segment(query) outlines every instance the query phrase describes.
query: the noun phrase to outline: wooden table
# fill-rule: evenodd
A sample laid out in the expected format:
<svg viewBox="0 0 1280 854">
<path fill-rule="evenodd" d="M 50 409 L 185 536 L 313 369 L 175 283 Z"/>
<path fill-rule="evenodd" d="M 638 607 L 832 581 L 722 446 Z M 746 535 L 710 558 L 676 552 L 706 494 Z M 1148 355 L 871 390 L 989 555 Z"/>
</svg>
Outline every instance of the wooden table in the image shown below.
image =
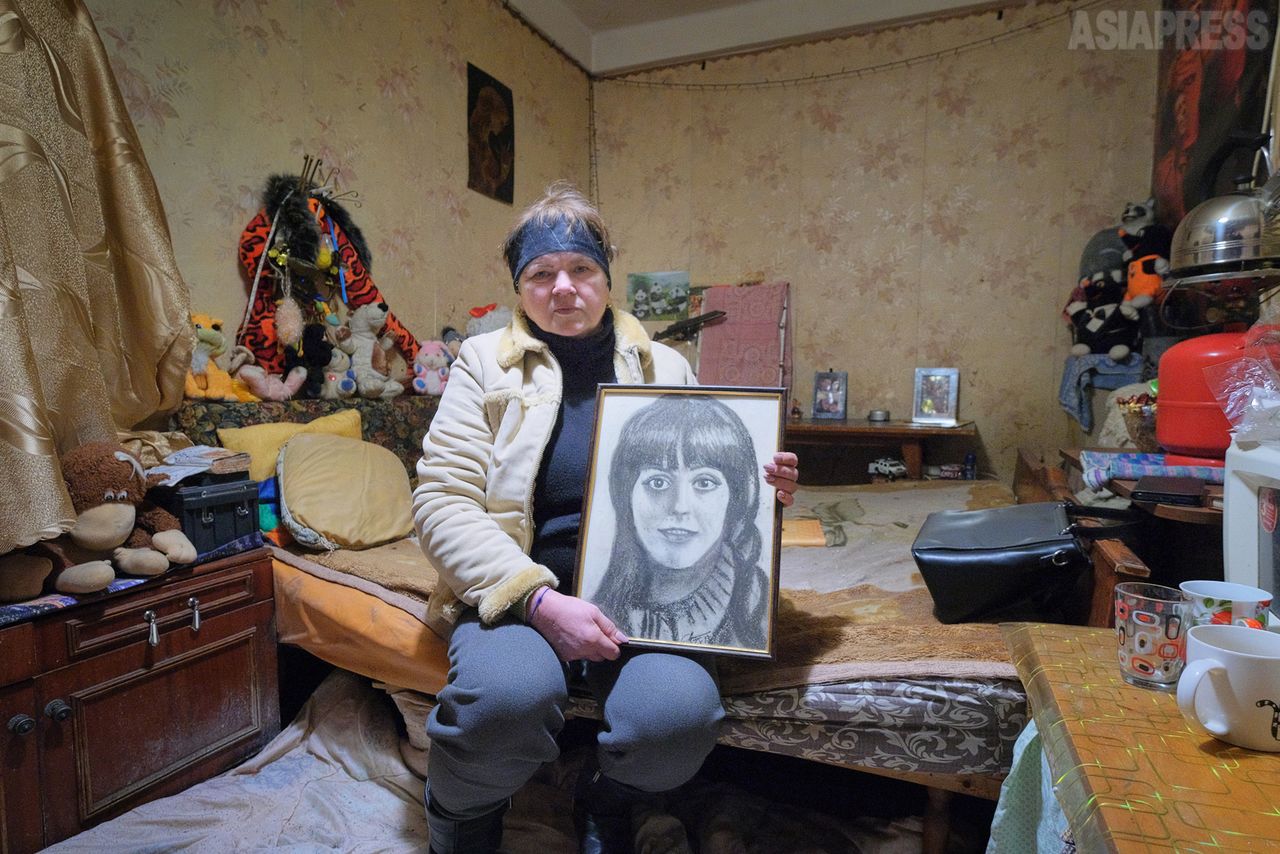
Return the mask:
<svg viewBox="0 0 1280 854">
<path fill-rule="evenodd" d="M 1054 783 L 1055 792 L 1080 852 L 1119 852 L 1257 850 L 1275 843 L 1280 833 L 1280 756 L 1234 747 L 1190 728 L 1179 713 L 1174 695 L 1130 686 L 1119 677 L 1115 631 L 1050 624 L 1012 623 L 1001 627 L 1027 695 Z"/>
<path fill-rule="evenodd" d="M 1157 517 L 1187 523 L 1222 526 L 1223 485 L 1205 483 L 1201 507 L 1137 501 L 1133 503 Z M 1113 478 L 1106 484 L 1110 490 L 1124 498 L 1129 498 L 1137 480 Z M 1077 470 L 1081 470 L 1080 449 L 1060 449 L 1059 453 L 1064 463 Z M 1132 449 L 1111 449 L 1115 453 L 1132 453 Z M 1084 449 L 1105 452 L 1107 449 Z"/>
<path fill-rule="evenodd" d="M 918 424 L 908 421 L 873 422 L 864 419 L 832 420 L 802 418 L 787 420 L 785 427 L 784 445 L 873 446 L 898 445 L 910 478 L 919 479 L 923 473 L 923 446 L 928 440 L 940 438 L 976 438 L 977 432 L 973 421 L 966 421 L 952 427 L 936 425 Z"/>
</svg>

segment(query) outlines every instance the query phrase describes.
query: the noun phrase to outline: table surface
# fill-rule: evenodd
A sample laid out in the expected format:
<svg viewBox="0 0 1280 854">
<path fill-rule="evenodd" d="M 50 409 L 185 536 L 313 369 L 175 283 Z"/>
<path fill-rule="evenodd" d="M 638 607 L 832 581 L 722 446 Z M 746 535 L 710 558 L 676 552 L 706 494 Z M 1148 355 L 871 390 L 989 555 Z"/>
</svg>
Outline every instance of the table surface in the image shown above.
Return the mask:
<svg viewBox="0 0 1280 854">
<path fill-rule="evenodd" d="M 1133 502 L 1138 505 L 1147 508 L 1156 516 L 1182 522 L 1218 525 L 1222 524 L 1223 485 L 1207 483 L 1204 488 L 1203 498 L 1204 506 L 1191 506 L 1144 502 Z M 1069 465 L 1078 470 L 1082 468 L 1080 457 L 1080 450 L 1120 453 L 1132 453 L 1134 449 L 1084 449 L 1072 448 L 1059 450 L 1060 457 Z M 1129 498 L 1137 480 L 1114 478 L 1108 482 L 1108 487 L 1117 494 L 1125 498 Z"/>
<path fill-rule="evenodd" d="M 1010 623 L 1001 627 L 1030 702 L 1056 786 L 1056 792 L 1080 852 L 1228 851 L 1259 850 L 1280 841 L 1280 755 L 1251 751 L 1226 744 L 1189 727 L 1180 714 L 1173 694 L 1131 687 L 1119 677 L 1114 630 L 1048 624 Z"/>
</svg>

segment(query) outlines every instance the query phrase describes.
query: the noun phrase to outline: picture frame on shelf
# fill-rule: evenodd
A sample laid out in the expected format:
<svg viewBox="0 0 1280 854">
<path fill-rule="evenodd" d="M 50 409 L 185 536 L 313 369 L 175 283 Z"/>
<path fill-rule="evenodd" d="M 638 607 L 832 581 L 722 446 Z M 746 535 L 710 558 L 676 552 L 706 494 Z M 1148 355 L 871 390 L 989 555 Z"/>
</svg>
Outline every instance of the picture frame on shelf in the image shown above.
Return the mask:
<svg viewBox="0 0 1280 854">
<path fill-rule="evenodd" d="M 785 388 L 628 385 L 608 384 L 599 386 L 574 594 L 596 605 L 629 639 L 629 646 L 769 659 L 773 656 L 781 539 L 781 507 L 764 478 L 763 466 L 781 449 L 785 411 Z"/>
<path fill-rule="evenodd" d="M 829 370 L 825 372 L 814 372 L 814 395 L 812 413 L 813 419 L 845 420 L 847 415 L 847 372 Z"/>
<path fill-rule="evenodd" d="M 958 368 L 932 367 L 930 368 L 916 368 L 914 374 L 912 423 L 941 426 L 957 426 L 959 372 Z"/>
</svg>

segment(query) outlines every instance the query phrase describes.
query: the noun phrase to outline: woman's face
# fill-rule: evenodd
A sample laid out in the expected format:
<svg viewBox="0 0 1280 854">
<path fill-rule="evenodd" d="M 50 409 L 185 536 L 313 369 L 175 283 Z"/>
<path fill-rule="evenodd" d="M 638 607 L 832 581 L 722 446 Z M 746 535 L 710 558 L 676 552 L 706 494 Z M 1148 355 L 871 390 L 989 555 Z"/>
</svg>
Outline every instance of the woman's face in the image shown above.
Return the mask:
<svg viewBox="0 0 1280 854">
<path fill-rule="evenodd" d="M 540 256 L 529 263 L 520 274 L 520 304 L 527 317 L 546 332 L 567 337 L 580 337 L 592 333 L 599 327 L 608 304 L 608 280 L 602 268 L 588 256 L 573 252 L 557 252 Z"/>
<path fill-rule="evenodd" d="M 649 467 L 642 468 L 632 489 L 632 512 L 637 538 L 650 557 L 659 564 L 675 569 L 684 569 L 693 565 L 719 541 L 723 530 L 730 495 L 726 476 L 718 469 L 707 466 L 688 467 L 680 457 L 673 468 Z"/>
</svg>

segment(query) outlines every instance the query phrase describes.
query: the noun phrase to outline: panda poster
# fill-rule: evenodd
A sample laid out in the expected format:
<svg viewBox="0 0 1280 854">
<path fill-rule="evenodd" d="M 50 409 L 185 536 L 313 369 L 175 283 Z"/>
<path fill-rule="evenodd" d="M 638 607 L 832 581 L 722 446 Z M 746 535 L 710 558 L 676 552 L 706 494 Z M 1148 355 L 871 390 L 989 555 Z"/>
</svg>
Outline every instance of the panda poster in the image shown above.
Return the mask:
<svg viewBox="0 0 1280 854">
<path fill-rule="evenodd" d="M 635 273 L 628 274 L 627 298 L 634 315 L 641 321 L 670 321 L 683 319 L 687 316 L 690 290 L 690 277 L 688 272 L 678 271 Z"/>
</svg>

